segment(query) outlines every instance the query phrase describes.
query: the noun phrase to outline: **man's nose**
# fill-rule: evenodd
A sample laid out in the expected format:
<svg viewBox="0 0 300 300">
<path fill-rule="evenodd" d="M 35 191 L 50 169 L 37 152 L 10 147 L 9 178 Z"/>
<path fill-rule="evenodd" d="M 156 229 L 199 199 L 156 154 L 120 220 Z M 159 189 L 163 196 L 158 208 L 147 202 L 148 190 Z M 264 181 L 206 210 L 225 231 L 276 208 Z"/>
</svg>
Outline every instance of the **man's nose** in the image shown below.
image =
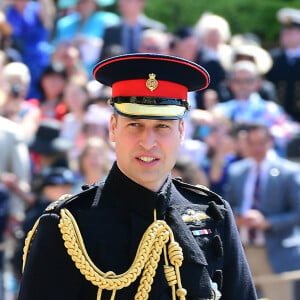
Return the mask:
<svg viewBox="0 0 300 300">
<path fill-rule="evenodd" d="M 144 129 L 140 136 L 140 144 L 144 149 L 149 150 L 156 146 L 157 144 L 157 138 L 155 133 L 154 130 L 149 128 L 150 129 Z"/>
</svg>

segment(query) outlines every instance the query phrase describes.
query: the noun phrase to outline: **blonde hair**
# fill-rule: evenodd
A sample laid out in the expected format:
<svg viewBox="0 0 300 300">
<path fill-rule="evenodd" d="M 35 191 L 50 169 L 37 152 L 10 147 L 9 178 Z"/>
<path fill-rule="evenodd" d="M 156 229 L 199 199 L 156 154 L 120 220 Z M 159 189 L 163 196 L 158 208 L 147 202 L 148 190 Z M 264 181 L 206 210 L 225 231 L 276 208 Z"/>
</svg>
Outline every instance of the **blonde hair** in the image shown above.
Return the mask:
<svg viewBox="0 0 300 300">
<path fill-rule="evenodd" d="M 165 50 L 163 49 L 168 49 L 170 44 L 170 35 L 158 29 L 150 28 L 145 30 L 144 30 L 142 35 L 141 42 L 141 47 L 143 47 L 145 42 L 148 40 L 153 41 L 160 49 Z"/>
<path fill-rule="evenodd" d="M 223 42 L 227 42 L 229 41 L 231 36 L 231 32 L 230 27 L 228 21 L 224 18 L 218 15 L 209 12 L 205 12 L 207 13 L 202 14 L 195 25 L 195 31 L 201 39 L 205 36 L 207 32 L 213 29 L 219 30 L 218 31 L 220 35 Z"/>
<path fill-rule="evenodd" d="M 3 68 L 3 80 L 9 82 L 14 81 L 18 81 L 28 87 L 31 79 L 31 77 L 29 69 L 24 63 L 18 62 L 13 62 L 6 64 Z"/>
</svg>

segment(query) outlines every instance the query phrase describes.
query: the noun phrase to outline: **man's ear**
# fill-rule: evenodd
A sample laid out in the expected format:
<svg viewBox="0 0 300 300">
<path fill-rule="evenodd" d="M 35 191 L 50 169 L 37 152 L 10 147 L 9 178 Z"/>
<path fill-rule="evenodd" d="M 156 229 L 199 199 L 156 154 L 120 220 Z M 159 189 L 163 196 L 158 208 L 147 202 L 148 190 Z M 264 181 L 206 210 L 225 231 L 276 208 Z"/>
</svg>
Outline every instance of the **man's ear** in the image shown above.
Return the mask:
<svg viewBox="0 0 300 300">
<path fill-rule="evenodd" d="M 116 117 L 113 113 L 110 118 L 109 136 L 111 141 L 111 142 L 115 142 L 115 135 L 117 123 L 117 121 Z"/>
<path fill-rule="evenodd" d="M 180 136 L 180 143 L 182 144 L 184 140 L 184 136 L 185 132 L 184 127 L 185 129 L 184 120 L 182 119 L 181 118 L 179 126 Z"/>
</svg>

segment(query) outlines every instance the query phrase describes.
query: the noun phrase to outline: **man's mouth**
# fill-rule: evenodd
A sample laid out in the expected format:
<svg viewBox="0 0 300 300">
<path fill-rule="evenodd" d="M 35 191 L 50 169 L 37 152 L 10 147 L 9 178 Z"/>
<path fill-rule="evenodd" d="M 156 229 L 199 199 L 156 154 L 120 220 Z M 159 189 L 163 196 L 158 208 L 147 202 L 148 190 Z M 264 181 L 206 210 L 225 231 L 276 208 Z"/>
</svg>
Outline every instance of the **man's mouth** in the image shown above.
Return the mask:
<svg viewBox="0 0 300 300">
<path fill-rule="evenodd" d="M 154 158 L 156 157 L 140 156 L 142 157 L 138 157 L 138 159 L 144 162 L 152 162 L 158 159 Z"/>
</svg>

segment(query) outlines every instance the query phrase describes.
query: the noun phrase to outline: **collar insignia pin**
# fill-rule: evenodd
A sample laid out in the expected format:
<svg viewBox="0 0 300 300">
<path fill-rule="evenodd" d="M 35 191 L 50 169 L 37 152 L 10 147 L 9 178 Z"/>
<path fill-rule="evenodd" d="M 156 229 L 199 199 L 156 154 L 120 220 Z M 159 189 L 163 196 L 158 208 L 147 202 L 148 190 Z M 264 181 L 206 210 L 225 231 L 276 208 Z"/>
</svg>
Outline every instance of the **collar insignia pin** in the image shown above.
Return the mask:
<svg viewBox="0 0 300 300">
<path fill-rule="evenodd" d="M 149 77 L 146 82 L 146 86 L 151 92 L 155 90 L 156 89 L 158 85 L 158 81 L 155 79 L 156 75 L 157 74 L 151 73 L 150 72 Z"/>
<path fill-rule="evenodd" d="M 182 215 L 182 220 L 186 223 L 193 223 L 197 224 L 201 222 L 201 220 L 208 219 L 209 219 L 209 216 L 205 213 L 201 211 L 194 211 L 190 209 L 188 209 L 185 214 Z"/>
</svg>

